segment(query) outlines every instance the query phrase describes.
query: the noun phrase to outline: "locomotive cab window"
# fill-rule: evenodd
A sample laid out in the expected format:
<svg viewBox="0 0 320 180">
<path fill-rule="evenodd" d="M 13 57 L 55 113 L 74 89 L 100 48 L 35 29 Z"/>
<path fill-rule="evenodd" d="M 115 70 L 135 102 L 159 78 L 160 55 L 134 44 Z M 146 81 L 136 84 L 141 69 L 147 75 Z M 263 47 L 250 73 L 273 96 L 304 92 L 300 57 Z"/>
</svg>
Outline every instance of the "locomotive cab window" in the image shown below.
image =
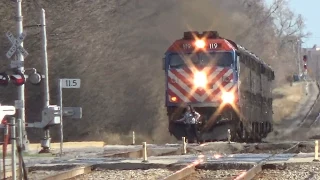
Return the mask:
<svg viewBox="0 0 320 180">
<path fill-rule="evenodd" d="M 234 65 L 234 61 L 232 53 L 228 52 L 211 52 L 207 54 L 205 53 L 204 52 L 201 56 L 201 60 L 205 65 L 209 65 L 225 67 L 232 67 L 230 66 Z"/>
<path fill-rule="evenodd" d="M 233 56 L 231 52 L 212 52 L 208 53 L 200 52 L 199 53 L 187 54 L 182 55 L 178 54 L 174 54 L 170 55 L 169 62 L 170 68 L 181 68 L 185 66 L 190 63 L 201 66 L 214 66 L 227 67 L 231 67 L 235 65 Z"/>
<path fill-rule="evenodd" d="M 170 60 L 169 64 L 170 68 L 177 68 L 182 67 L 186 64 L 185 63 L 182 57 L 181 58 L 179 54 L 174 54 L 170 56 Z"/>
<path fill-rule="evenodd" d="M 193 62 L 191 63 L 197 64 L 199 60 L 199 59 L 196 54 L 174 54 L 170 55 L 170 57 L 169 64 L 170 68 L 181 68 L 187 65 L 187 64 Z"/>
</svg>

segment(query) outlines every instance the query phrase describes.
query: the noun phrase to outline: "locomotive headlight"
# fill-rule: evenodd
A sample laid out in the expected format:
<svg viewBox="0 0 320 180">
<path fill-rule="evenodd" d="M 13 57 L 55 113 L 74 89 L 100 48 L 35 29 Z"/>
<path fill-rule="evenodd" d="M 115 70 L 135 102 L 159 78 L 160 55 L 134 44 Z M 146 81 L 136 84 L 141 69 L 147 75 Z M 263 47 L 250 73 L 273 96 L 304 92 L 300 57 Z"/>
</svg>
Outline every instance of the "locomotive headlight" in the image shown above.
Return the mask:
<svg viewBox="0 0 320 180">
<path fill-rule="evenodd" d="M 196 40 L 195 44 L 197 48 L 204 48 L 205 46 L 205 41 L 203 40 Z"/>
<path fill-rule="evenodd" d="M 233 93 L 231 92 L 224 92 L 222 95 L 222 99 L 224 103 L 229 103 L 230 104 L 234 102 L 235 97 Z"/>
<path fill-rule="evenodd" d="M 194 75 L 194 84 L 196 87 L 200 87 L 205 88 L 207 84 L 207 77 L 205 73 L 203 72 L 196 72 Z"/>
</svg>

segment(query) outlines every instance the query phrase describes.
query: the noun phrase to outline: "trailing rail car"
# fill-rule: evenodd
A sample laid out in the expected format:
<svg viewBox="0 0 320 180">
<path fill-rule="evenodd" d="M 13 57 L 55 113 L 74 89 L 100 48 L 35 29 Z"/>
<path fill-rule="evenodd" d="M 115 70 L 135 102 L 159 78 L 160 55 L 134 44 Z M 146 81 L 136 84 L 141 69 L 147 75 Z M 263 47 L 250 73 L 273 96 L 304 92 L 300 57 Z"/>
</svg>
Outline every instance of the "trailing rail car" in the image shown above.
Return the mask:
<svg viewBox="0 0 320 180">
<path fill-rule="evenodd" d="M 175 41 L 167 50 L 163 59 L 163 68 L 165 72 L 165 84 L 166 88 L 165 95 L 167 112 L 169 123 L 169 133 L 179 140 L 183 137 L 186 137 L 190 143 L 196 139 L 195 135 L 190 136 L 185 130 L 185 124 L 178 124 L 174 121 L 183 117 L 187 105 L 191 105 L 200 115 L 200 124 L 197 125 L 197 139 L 203 142 L 210 141 L 225 141 L 231 134 L 231 140 L 241 142 L 258 142 L 272 131 L 272 82 L 275 78 L 273 69 L 257 56 L 231 40 L 220 37 L 217 31 L 206 31 L 202 33 L 194 31 L 184 32 L 183 38 Z"/>
</svg>

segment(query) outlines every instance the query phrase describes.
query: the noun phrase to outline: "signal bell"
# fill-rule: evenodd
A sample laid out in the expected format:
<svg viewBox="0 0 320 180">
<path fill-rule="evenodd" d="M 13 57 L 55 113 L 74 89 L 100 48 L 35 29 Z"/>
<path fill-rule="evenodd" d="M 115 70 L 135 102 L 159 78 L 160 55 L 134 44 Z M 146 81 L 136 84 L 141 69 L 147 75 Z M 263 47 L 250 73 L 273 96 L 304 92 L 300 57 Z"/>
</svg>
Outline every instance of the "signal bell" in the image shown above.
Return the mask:
<svg viewBox="0 0 320 180">
<path fill-rule="evenodd" d="M 36 85 L 40 84 L 40 83 L 42 80 L 42 78 L 40 74 L 35 71 L 36 72 L 34 72 L 28 76 L 28 79 L 31 84 Z"/>
</svg>

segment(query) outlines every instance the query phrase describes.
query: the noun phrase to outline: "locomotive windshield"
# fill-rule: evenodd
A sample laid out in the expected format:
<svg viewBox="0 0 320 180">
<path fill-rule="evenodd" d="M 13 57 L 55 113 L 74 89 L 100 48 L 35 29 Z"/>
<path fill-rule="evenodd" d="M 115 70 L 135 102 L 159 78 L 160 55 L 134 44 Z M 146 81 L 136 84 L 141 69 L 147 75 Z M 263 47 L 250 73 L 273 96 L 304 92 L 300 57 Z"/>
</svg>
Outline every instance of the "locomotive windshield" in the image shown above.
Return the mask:
<svg viewBox="0 0 320 180">
<path fill-rule="evenodd" d="M 182 54 L 172 54 L 170 57 L 169 64 L 171 68 L 180 68 L 186 66 L 187 66 L 187 61 L 191 61 L 194 65 L 207 66 L 212 66 L 229 67 L 234 63 L 232 53 L 228 52 L 212 52 L 208 53 L 200 52 L 202 53 Z"/>
</svg>

